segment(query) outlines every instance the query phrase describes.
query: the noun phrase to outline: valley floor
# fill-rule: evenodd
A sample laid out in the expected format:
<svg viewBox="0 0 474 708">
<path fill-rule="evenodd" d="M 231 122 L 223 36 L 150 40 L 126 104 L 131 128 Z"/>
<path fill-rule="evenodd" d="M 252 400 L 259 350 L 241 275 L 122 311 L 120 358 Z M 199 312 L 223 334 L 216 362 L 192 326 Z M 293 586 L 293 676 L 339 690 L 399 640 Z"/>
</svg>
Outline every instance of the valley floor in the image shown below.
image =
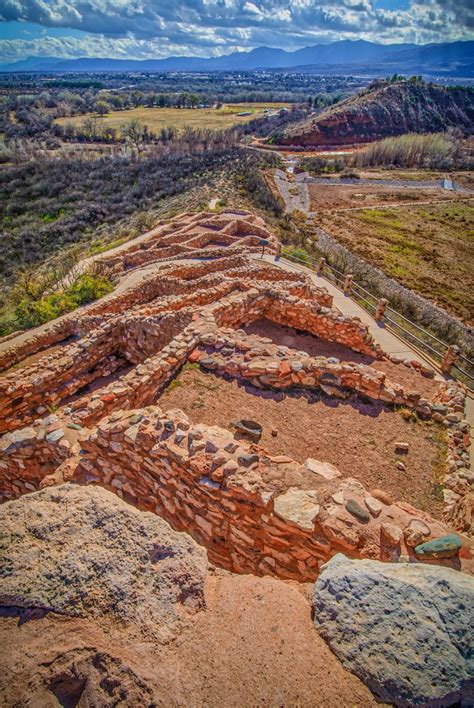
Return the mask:
<svg viewBox="0 0 474 708">
<path fill-rule="evenodd" d="M 313 227 L 320 228 L 353 253 L 397 280 L 400 284 L 427 298 L 449 313 L 471 325 L 474 309 L 474 223 L 473 172 L 468 172 L 444 175 L 455 181 L 456 191 L 444 190 L 441 184 L 442 174 L 428 170 L 378 169 L 357 171 L 360 179 L 342 179 L 340 175 L 313 177 L 304 172 L 293 174 L 296 162 L 293 157 L 288 171 L 276 170 L 273 178 L 278 191 L 285 202 L 287 211 L 307 215 Z"/>
<path fill-rule="evenodd" d="M 317 218 L 317 223 L 353 252 L 379 267 L 403 285 L 430 299 L 448 311 L 471 323 L 474 310 L 474 201 L 460 201 L 452 203 L 396 206 L 384 208 L 365 208 L 348 211 L 319 212 Z"/>
</svg>

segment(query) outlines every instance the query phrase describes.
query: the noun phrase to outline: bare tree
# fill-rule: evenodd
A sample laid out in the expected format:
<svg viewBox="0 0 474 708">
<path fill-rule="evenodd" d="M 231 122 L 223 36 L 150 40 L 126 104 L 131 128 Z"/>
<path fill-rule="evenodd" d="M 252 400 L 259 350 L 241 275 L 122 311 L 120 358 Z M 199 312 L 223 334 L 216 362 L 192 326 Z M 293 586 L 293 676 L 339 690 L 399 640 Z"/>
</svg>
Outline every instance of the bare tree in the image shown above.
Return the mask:
<svg viewBox="0 0 474 708">
<path fill-rule="evenodd" d="M 148 127 L 135 118 L 130 121 L 122 127 L 122 135 L 124 139 L 136 149 L 138 154 L 140 155 L 142 146 L 149 140 L 149 134 Z"/>
</svg>

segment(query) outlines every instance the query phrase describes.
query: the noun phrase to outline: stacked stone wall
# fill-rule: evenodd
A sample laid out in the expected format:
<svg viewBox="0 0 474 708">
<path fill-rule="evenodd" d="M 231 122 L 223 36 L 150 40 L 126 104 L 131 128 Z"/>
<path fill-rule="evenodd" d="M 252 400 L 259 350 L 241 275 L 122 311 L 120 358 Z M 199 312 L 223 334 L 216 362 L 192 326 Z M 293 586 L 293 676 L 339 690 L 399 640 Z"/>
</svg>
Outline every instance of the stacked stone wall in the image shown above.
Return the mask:
<svg viewBox="0 0 474 708">
<path fill-rule="evenodd" d="M 98 330 L 86 340 L 68 346 L 66 356 L 56 358 L 50 370 L 43 360 L 39 360 L 36 365 L 27 370 L 24 376 L 20 376 L 15 371 L 0 378 L 0 408 L 2 412 L 0 423 L 0 432 L 20 427 L 37 416 L 36 408 L 56 404 L 73 394 L 84 386 L 116 369 L 119 358 L 113 356 L 117 349 L 117 342 L 109 333 Z"/>
<path fill-rule="evenodd" d="M 0 352 L 0 371 L 5 371 L 25 358 L 63 341 L 75 333 L 75 324 L 70 318 L 59 320 L 51 323 L 46 329 L 35 333 L 24 341 L 18 342 L 12 341 L 12 346 Z"/>
<path fill-rule="evenodd" d="M 112 294 L 23 338 L 5 341 L 0 363 L 6 368 L 44 350 L 44 355 L 23 369 L 13 370 L 0 378 L 1 431 L 11 431 L 0 440 L 0 475 L 5 499 L 71 477 L 110 486 L 142 508 L 152 508 L 205 543 L 216 562 L 239 572 L 270 572 L 285 578 L 312 579 L 319 564 L 337 548 L 359 556 L 410 552 L 397 540 L 401 526 L 392 533 L 391 547 L 377 518 L 390 526 L 390 513 L 416 513 L 396 504 L 373 514 L 374 503 L 355 481 L 348 492 L 370 513 L 367 529 L 359 527 L 340 501 L 329 500 L 318 486 L 317 495 L 297 496 L 308 489 L 297 489 L 274 507 L 274 501 L 290 490 L 275 490 L 261 479 L 273 464 L 297 464 L 287 458 L 278 462 L 263 451 L 229 439 L 222 449 L 212 441 L 229 433 L 193 427 L 181 417 L 183 426 L 143 407 L 155 405 L 158 396 L 188 360 L 198 361 L 204 369 L 250 381 L 260 388 L 320 390 L 337 399 L 358 393 L 387 403 L 407 405 L 447 429 L 449 452 L 444 494 L 448 517 L 457 529 L 467 532 L 472 526 L 474 507 L 468 452 L 470 427 L 463 419 L 465 390 L 455 383 L 444 384 L 431 402 L 372 368 L 327 357 L 313 357 L 248 336 L 237 328 L 263 318 L 341 344 L 376 359 L 386 358 L 361 321 L 343 316 L 333 309 L 331 296 L 300 273 L 290 273 L 260 260 L 245 258 L 241 249 L 269 234 L 260 219 L 233 214 L 185 216 L 154 231 L 148 240 L 104 261 L 117 274 L 129 258 L 153 257 L 153 263 L 170 247 L 171 258 L 182 259 L 184 249 L 197 258 L 212 256 L 212 260 L 163 265 L 118 294 Z M 295 523 L 295 509 L 313 509 L 320 506 L 315 524 Z M 77 338 L 53 353 L 46 349 L 72 335 Z M 46 422 L 38 417 L 58 408 L 58 419 Z M 295 499 L 291 523 L 285 514 L 292 495 Z M 73 439 L 85 435 L 82 455 Z M 230 245 L 207 249 L 216 240 Z M 429 533 L 435 533 L 436 523 L 429 519 Z"/>
<path fill-rule="evenodd" d="M 15 431 L 0 439 L 0 473 L 1 481 L 0 500 L 8 500 L 38 489 L 45 478 L 49 476 L 53 478 L 58 468 L 70 460 L 72 449 L 70 443 L 66 440 L 55 416 L 49 416 L 41 426 L 27 427 L 19 431 Z"/>
<path fill-rule="evenodd" d="M 66 481 L 100 484 L 142 509 L 159 513 L 178 530 L 187 532 L 208 549 L 211 561 L 234 572 L 276 575 L 281 578 L 309 582 L 316 578 L 321 565 L 340 550 L 351 557 L 397 560 L 401 557 L 421 560 L 414 548 L 421 543 L 449 532 L 446 526 L 404 503 L 395 504 L 386 496 L 380 498 L 367 491 L 355 479 L 340 480 L 336 468 L 312 459 L 301 465 L 284 456 L 271 456 L 261 447 L 237 439 L 227 430 L 201 425 L 192 425 L 181 411 L 163 412 L 153 405 L 144 409 L 117 412 L 101 420 L 96 429 L 82 434 L 78 444 L 70 444 L 52 416 L 41 425 L 4 437 L 1 467 L 3 498 L 11 498 L 34 489 Z M 469 557 L 469 540 L 462 539 L 463 553 L 455 549 L 449 561 L 430 558 L 431 562 L 449 563 L 459 568 Z M 300 479 L 300 487 L 291 486 L 295 479 Z"/>
<path fill-rule="evenodd" d="M 154 407 L 131 414 L 125 418 L 119 414 L 101 422 L 96 431 L 80 442 L 84 451 L 74 477 L 78 482 L 83 478 L 107 487 L 141 508 L 156 512 L 170 522 L 176 529 L 186 531 L 207 548 L 211 561 L 234 572 L 276 575 L 281 578 L 308 581 L 315 580 L 321 564 L 340 550 L 352 557 L 370 557 L 384 560 L 393 559 L 402 554 L 415 557 L 412 544 L 421 539 L 411 533 L 413 518 L 425 525 L 421 540 L 447 533 L 447 527 L 405 504 L 386 504 L 372 498 L 356 480 L 326 480 L 322 477 L 310 489 L 278 488 L 262 479 L 272 480 L 271 466 L 286 465 L 299 466 L 287 458 L 272 458 L 261 448 L 236 441 L 228 431 L 204 426 L 192 426 L 182 412 L 164 414 Z M 350 499 L 356 503 L 359 517 L 345 508 Z"/>
</svg>

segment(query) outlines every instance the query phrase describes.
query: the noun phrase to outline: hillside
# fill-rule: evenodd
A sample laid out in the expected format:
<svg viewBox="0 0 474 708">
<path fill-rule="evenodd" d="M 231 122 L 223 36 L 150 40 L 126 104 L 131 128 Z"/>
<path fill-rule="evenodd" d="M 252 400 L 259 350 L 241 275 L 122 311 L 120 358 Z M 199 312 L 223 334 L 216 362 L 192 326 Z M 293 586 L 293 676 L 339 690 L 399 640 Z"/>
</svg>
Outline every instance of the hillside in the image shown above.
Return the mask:
<svg viewBox="0 0 474 708">
<path fill-rule="evenodd" d="M 401 81 L 394 83 L 384 83 L 347 99 L 316 116 L 291 126 L 282 134 L 274 136 L 274 142 L 283 145 L 316 146 L 361 143 L 378 140 L 385 137 L 413 132 L 418 133 L 440 132 L 452 127 L 471 133 L 474 125 L 474 92 L 472 88 L 462 87 L 443 87 L 422 82 Z"/>
</svg>

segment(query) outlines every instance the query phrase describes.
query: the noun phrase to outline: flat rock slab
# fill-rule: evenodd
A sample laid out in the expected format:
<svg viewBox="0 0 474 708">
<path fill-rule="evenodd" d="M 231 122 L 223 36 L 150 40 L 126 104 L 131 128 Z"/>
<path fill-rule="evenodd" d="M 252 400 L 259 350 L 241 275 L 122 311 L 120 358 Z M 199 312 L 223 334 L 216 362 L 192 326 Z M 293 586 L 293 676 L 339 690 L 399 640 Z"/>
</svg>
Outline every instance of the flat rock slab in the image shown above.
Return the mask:
<svg viewBox="0 0 474 708">
<path fill-rule="evenodd" d="M 151 513 L 138 511 L 110 492 L 99 487 L 66 484 L 23 496 L 0 507 L 0 553 L 2 560 L 0 575 L 0 605 L 45 609 L 72 616 L 98 616 L 110 613 L 122 620 L 139 625 L 158 639 L 169 639 L 191 615 L 204 606 L 204 581 L 207 570 L 207 552 L 185 534 L 176 532 L 161 518 Z"/>
<path fill-rule="evenodd" d="M 474 705 L 474 634 L 472 630 L 474 599 L 474 578 L 445 567 L 421 564 L 392 564 L 369 560 L 352 560 L 338 553 L 324 566 L 315 586 L 313 601 L 315 626 L 345 667 L 355 673 L 382 701 L 399 706 L 429 706 Z"/>
<path fill-rule="evenodd" d="M 461 547 L 461 538 L 455 534 L 450 534 L 443 537 L 422 543 L 416 546 L 415 551 L 416 554 L 421 557 L 448 558 L 458 554 Z"/>
<path fill-rule="evenodd" d="M 274 500 L 274 510 L 277 515 L 284 520 L 293 523 L 304 530 L 314 531 L 314 520 L 318 516 L 320 509 L 317 493 L 313 491 L 307 491 L 294 488 L 290 488 L 285 494 L 281 495 Z"/>
<path fill-rule="evenodd" d="M 335 466 L 330 463 L 317 460 L 313 458 L 307 458 L 304 464 L 305 467 L 315 474 L 322 478 L 326 480 L 330 480 L 335 479 L 341 477 L 341 473 Z"/>
</svg>

